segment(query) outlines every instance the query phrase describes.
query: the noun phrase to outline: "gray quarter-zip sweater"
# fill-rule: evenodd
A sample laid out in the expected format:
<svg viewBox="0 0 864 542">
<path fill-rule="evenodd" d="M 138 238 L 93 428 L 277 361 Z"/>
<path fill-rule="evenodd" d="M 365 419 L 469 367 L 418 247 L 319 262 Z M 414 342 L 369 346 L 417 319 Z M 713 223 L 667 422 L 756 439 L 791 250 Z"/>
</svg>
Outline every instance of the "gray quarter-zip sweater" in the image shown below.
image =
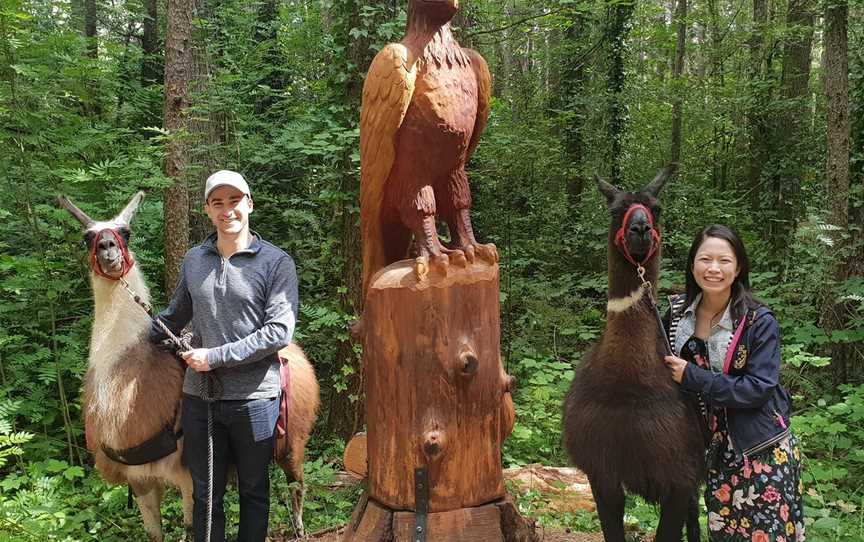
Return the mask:
<svg viewBox="0 0 864 542">
<path fill-rule="evenodd" d="M 252 232 L 252 241 L 249 247 L 223 259 L 216 248 L 216 234 L 212 234 L 200 245 L 189 250 L 184 258 L 179 281 L 168 308 L 157 316 L 177 335 L 191 321 L 192 331 L 203 347 L 209 349 L 208 362 L 218 382 L 214 388 L 217 399 L 232 400 L 278 397 L 280 390 L 280 378 L 277 351 L 291 342 L 298 312 L 298 282 L 294 261 L 283 250 L 261 239 L 257 233 Z M 200 397 L 204 376 L 187 367 L 183 389 L 184 393 Z M 168 337 L 153 323 L 150 333 L 151 341 L 158 342 Z"/>
</svg>

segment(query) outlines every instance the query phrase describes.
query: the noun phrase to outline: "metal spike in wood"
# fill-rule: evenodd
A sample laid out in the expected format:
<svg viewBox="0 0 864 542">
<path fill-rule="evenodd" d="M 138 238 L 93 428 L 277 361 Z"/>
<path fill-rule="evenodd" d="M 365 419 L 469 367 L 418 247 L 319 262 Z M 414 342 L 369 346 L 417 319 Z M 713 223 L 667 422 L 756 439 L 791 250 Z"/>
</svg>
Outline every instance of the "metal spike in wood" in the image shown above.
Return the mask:
<svg viewBox="0 0 864 542">
<path fill-rule="evenodd" d="M 71 202 L 69 199 L 64 196 L 59 196 L 57 198 L 59 206 L 65 209 L 87 228 L 96 222 Z"/>
</svg>

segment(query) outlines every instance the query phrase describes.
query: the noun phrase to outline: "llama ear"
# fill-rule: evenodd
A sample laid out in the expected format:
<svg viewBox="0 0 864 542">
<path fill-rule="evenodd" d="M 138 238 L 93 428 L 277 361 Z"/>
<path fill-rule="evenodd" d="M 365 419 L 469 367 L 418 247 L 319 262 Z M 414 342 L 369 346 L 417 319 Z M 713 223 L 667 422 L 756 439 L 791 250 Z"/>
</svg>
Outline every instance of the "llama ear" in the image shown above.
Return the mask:
<svg viewBox="0 0 864 542">
<path fill-rule="evenodd" d="M 676 173 L 678 165 L 677 163 L 671 163 L 658 173 L 654 180 L 645 187 L 644 192 L 656 198 L 669 178 Z"/>
<path fill-rule="evenodd" d="M 595 178 L 599 191 L 606 197 L 607 203 L 611 205 L 615 198 L 621 191 L 617 188 L 602 179 L 599 175 L 595 174 Z"/>
<path fill-rule="evenodd" d="M 72 203 L 69 199 L 64 196 L 58 196 L 58 205 L 66 210 L 71 214 L 86 228 L 88 228 L 95 223 L 89 216 Z"/>
<path fill-rule="evenodd" d="M 130 225 L 144 196 L 144 192 L 139 190 L 125 207 L 116 220 L 125 223 L 126 225 Z"/>
</svg>

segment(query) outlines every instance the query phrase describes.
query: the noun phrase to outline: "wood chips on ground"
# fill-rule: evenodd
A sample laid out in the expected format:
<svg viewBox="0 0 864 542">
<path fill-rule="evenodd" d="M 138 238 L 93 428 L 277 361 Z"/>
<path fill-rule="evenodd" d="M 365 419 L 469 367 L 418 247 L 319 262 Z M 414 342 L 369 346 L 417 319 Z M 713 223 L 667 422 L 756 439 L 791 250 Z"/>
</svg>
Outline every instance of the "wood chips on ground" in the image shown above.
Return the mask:
<svg viewBox="0 0 864 542">
<path fill-rule="evenodd" d="M 572 533 L 561 530 L 554 530 L 538 527 L 537 531 L 539 542 L 603 542 L 603 538 L 601 533 Z M 319 536 L 310 535 L 306 540 L 310 542 L 341 542 L 343 529 L 337 531 L 324 533 Z M 293 539 L 282 539 L 274 538 L 272 542 L 286 542 Z"/>
</svg>

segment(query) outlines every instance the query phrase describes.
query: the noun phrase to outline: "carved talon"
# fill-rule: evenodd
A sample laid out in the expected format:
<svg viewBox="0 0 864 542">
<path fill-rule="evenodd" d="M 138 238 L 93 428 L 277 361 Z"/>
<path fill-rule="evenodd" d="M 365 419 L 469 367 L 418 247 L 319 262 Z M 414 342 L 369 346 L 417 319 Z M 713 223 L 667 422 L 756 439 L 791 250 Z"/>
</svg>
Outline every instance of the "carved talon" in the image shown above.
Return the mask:
<svg viewBox="0 0 864 542">
<path fill-rule="evenodd" d="M 447 274 L 447 270 L 450 264 L 450 261 L 448 255 L 444 253 L 436 255 L 431 255 L 429 258 L 429 267 L 431 271 L 445 275 Z"/>
<path fill-rule="evenodd" d="M 419 282 L 425 281 L 428 275 L 429 271 L 429 262 L 427 256 L 420 256 L 415 259 L 415 271 L 417 278 Z"/>
<path fill-rule="evenodd" d="M 446 253 L 448 256 L 450 263 L 458 267 L 463 268 L 467 267 L 469 261 L 466 254 L 463 250 L 447 250 Z"/>
<path fill-rule="evenodd" d="M 487 244 L 478 244 L 474 245 L 477 255 L 484 261 L 491 265 L 498 263 L 499 257 L 496 246 L 491 243 Z"/>
<path fill-rule="evenodd" d="M 469 264 L 473 264 L 475 260 L 475 249 L 473 245 L 468 245 L 463 248 L 464 254 Z"/>
</svg>

